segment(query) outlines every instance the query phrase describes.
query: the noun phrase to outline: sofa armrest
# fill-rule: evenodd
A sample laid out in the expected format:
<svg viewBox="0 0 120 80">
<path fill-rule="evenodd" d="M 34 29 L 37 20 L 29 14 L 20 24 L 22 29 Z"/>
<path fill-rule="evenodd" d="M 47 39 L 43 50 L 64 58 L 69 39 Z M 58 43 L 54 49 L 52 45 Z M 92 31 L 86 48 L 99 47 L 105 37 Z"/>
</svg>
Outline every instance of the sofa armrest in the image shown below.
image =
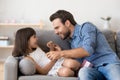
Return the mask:
<svg viewBox="0 0 120 80">
<path fill-rule="evenodd" d="M 18 62 L 13 56 L 9 56 L 5 62 L 4 67 L 4 80 L 17 80 L 18 76 Z"/>
</svg>

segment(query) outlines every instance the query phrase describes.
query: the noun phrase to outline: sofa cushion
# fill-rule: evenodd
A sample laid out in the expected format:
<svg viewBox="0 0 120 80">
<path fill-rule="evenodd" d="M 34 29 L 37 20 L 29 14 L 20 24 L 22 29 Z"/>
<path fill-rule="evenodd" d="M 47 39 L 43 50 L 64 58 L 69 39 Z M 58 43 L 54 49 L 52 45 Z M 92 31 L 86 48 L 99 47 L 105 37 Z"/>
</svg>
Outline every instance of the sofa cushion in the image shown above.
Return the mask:
<svg viewBox="0 0 120 80">
<path fill-rule="evenodd" d="M 119 30 L 116 34 L 116 44 L 118 57 L 120 58 L 120 32 Z"/>
<path fill-rule="evenodd" d="M 78 80 L 78 78 L 74 77 L 61 77 L 49 76 L 37 75 L 33 75 L 35 76 L 21 76 L 20 75 L 19 80 Z"/>
<path fill-rule="evenodd" d="M 115 41 L 115 33 L 113 31 L 109 30 L 105 30 L 103 31 L 102 31 L 106 38 L 110 46 L 113 50 L 115 52 L 116 52 Z"/>
<path fill-rule="evenodd" d="M 60 46 L 63 50 L 66 49 L 70 49 L 70 45 L 67 39 L 65 40 L 63 40 L 55 34 L 54 35 L 54 31 L 52 30 L 36 30 L 36 32 L 38 39 L 38 43 L 42 50 L 44 50 L 46 52 L 50 51 L 49 50 L 46 45 L 48 41 L 52 41 L 58 44 L 59 46 L 60 44 Z"/>
<path fill-rule="evenodd" d="M 31 75 L 36 73 L 36 69 L 33 61 L 29 59 L 25 58 L 23 58 L 19 63 L 19 69 L 22 74 L 27 75 Z"/>
</svg>

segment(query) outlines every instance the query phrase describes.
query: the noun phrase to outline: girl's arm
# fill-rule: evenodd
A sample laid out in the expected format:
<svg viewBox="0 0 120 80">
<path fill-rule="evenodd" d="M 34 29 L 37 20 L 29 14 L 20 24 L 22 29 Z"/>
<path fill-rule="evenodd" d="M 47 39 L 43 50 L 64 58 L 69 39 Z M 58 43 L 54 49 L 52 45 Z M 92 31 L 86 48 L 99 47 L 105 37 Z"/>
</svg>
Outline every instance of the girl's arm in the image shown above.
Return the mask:
<svg viewBox="0 0 120 80">
<path fill-rule="evenodd" d="M 32 57 L 28 56 L 26 57 L 30 59 L 34 62 L 34 63 L 36 67 L 37 72 L 41 74 L 46 75 L 50 70 L 56 62 L 57 61 L 50 61 L 46 66 L 42 67 L 37 64 Z"/>
<path fill-rule="evenodd" d="M 35 65 L 38 73 L 45 75 L 48 73 L 55 63 L 57 61 L 50 61 L 47 65 L 42 68 L 43 67 L 40 67 L 35 61 Z"/>
</svg>

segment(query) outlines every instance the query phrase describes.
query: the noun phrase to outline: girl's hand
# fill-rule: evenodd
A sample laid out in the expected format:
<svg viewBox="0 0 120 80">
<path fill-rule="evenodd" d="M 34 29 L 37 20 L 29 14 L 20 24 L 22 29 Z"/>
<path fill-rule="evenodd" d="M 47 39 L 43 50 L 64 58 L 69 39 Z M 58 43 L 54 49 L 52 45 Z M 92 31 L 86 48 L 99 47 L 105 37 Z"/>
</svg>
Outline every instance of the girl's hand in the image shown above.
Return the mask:
<svg viewBox="0 0 120 80">
<path fill-rule="evenodd" d="M 56 44 L 55 45 L 55 51 L 61 51 L 62 50 L 60 46 Z"/>
<path fill-rule="evenodd" d="M 51 62 L 56 63 L 57 60 L 51 60 Z"/>
<path fill-rule="evenodd" d="M 62 50 L 60 46 L 56 44 L 52 41 L 50 41 L 47 43 L 47 47 L 50 48 L 50 51 L 61 51 Z"/>
</svg>

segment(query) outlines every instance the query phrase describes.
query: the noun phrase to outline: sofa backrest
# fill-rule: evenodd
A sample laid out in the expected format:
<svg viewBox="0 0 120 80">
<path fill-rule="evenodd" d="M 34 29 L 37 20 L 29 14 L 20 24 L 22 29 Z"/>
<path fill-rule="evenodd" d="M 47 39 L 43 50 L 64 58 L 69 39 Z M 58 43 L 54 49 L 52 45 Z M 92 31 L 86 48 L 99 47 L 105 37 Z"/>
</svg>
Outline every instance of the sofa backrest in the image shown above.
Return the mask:
<svg viewBox="0 0 120 80">
<path fill-rule="evenodd" d="M 116 34 L 116 45 L 118 57 L 120 58 L 120 32 L 119 30 Z"/>
<path fill-rule="evenodd" d="M 52 41 L 58 44 L 63 50 L 66 49 L 70 49 L 70 45 L 68 40 L 66 39 L 67 40 L 62 40 L 60 37 L 53 33 L 55 32 L 52 30 L 36 30 L 36 32 L 38 39 L 38 44 L 39 46 L 43 51 L 48 52 L 49 50 L 46 45 L 48 41 Z"/>
<path fill-rule="evenodd" d="M 38 39 L 38 43 L 41 48 L 46 52 L 50 51 L 49 50 L 46 45 L 48 41 L 53 41 L 62 47 L 62 49 L 70 49 L 70 45 L 68 40 L 64 40 L 60 39 L 60 36 L 59 38 L 56 34 L 55 35 L 53 30 L 36 30 L 37 35 Z M 115 42 L 116 42 L 115 39 L 115 33 L 113 31 L 109 30 L 106 30 L 102 31 L 106 38 L 112 49 L 116 52 L 116 48 L 115 45 L 116 47 Z M 120 44 L 118 44 L 119 54 L 120 52 Z M 120 39 L 120 35 L 118 37 L 118 39 Z M 116 41 L 119 42 L 120 40 Z M 120 33 L 117 33 L 119 34 L 120 34 Z"/>
<path fill-rule="evenodd" d="M 106 30 L 102 31 L 104 35 L 106 38 L 106 39 L 108 42 L 110 46 L 113 50 L 115 53 L 116 51 L 116 46 L 115 42 L 116 44 L 115 35 L 116 35 L 115 32 L 114 32 L 110 30 Z"/>
</svg>

